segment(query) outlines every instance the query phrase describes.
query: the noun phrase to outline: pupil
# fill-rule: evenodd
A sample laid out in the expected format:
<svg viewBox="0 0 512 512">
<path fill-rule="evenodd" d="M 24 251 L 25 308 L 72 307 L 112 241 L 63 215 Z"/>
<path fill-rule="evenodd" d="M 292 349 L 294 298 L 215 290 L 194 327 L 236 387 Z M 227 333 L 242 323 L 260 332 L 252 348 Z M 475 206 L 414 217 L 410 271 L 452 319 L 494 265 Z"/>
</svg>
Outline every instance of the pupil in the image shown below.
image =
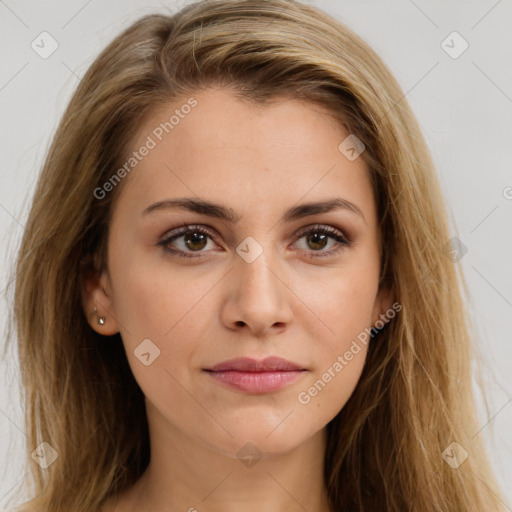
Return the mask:
<svg viewBox="0 0 512 512">
<path fill-rule="evenodd" d="M 201 233 L 193 233 L 191 234 L 187 234 L 185 237 L 185 242 L 188 248 L 193 250 L 196 249 L 201 249 L 205 247 L 206 245 L 207 240 L 205 235 Z M 198 243 L 200 247 L 193 245 L 197 243 Z"/>
<path fill-rule="evenodd" d="M 321 249 L 325 247 L 327 242 L 327 236 L 328 235 L 315 233 L 316 234 L 310 235 L 307 237 L 308 241 L 308 243 L 312 242 L 314 246 L 316 243 L 317 247 L 314 247 L 310 244 L 311 247 L 315 249 Z"/>
</svg>

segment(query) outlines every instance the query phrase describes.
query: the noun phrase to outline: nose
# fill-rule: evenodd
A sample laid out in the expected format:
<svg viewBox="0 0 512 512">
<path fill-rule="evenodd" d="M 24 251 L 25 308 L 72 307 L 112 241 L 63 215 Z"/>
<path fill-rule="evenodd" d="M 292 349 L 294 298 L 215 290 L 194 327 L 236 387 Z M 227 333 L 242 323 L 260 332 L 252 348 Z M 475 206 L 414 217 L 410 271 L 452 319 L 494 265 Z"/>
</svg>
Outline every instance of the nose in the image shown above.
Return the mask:
<svg viewBox="0 0 512 512">
<path fill-rule="evenodd" d="M 246 330 L 255 336 L 262 337 L 273 332 L 279 332 L 285 329 L 292 319 L 292 308 L 290 302 L 293 295 L 286 282 L 283 269 L 272 259 L 267 256 L 270 250 L 265 250 L 255 260 L 249 263 L 237 255 L 234 264 L 234 268 L 228 275 L 228 283 L 226 296 L 222 311 L 222 321 L 229 329 L 240 330 Z"/>
</svg>

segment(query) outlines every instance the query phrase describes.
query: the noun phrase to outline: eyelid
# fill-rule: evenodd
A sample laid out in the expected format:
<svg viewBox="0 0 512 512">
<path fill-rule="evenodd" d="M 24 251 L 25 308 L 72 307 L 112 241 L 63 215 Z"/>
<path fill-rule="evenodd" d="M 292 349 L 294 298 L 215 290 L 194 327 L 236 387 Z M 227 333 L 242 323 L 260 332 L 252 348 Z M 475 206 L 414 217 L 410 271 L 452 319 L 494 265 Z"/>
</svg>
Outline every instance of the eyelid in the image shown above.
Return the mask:
<svg viewBox="0 0 512 512">
<path fill-rule="evenodd" d="M 347 242 L 351 242 L 350 237 L 347 232 L 336 227 L 328 224 L 314 223 L 315 224 L 307 225 L 295 232 L 294 236 L 299 238 L 311 231 L 316 230 L 326 232 L 330 234 L 337 235 L 347 240 Z"/>
<path fill-rule="evenodd" d="M 352 247 L 352 240 L 350 236 L 344 233 L 345 231 L 328 224 L 320 224 L 318 223 L 309 225 L 302 228 L 294 234 L 297 241 L 298 241 L 306 235 L 310 233 L 321 233 L 336 241 L 336 245 L 327 251 L 319 250 L 321 251 L 304 251 L 306 258 L 315 259 L 333 257 L 339 255 L 344 250 Z"/>
<path fill-rule="evenodd" d="M 184 251 L 178 249 L 174 250 L 169 249 L 167 246 L 170 242 L 187 234 L 195 232 L 198 232 L 209 237 L 218 245 L 217 234 L 211 227 L 198 224 L 188 224 L 184 223 L 183 225 L 172 229 L 166 232 L 157 244 L 170 253 L 175 254 L 183 255 Z M 191 257 L 195 257 L 193 251 L 185 251 L 186 255 L 190 253 Z M 207 251 L 197 251 L 198 256 Z"/>
</svg>

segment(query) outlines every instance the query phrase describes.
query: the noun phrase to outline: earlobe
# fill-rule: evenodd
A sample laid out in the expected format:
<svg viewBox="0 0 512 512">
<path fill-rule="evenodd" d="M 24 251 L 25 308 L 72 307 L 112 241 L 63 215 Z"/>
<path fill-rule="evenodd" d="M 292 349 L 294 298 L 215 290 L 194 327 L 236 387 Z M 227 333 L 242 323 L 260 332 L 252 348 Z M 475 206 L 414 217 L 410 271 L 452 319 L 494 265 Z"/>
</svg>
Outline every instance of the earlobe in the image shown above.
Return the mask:
<svg viewBox="0 0 512 512">
<path fill-rule="evenodd" d="M 97 307 L 95 307 L 90 316 L 92 316 L 97 319 L 97 324 L 101 326 L 105 325 L 106 319 L 106 317 L 102 316 L 98 313 Z M 93 321 L 95 320 L 90 320 Z"/>
<path fill-rule="evenodd" d="M 82 303 L 87 320 L 89 324 L 94 330 L 100 334 L 108 336 L 113 335 L 119 332 L 119 328 L 113 312 L 113 306 L 109 289 L 108 276 L 106 271 L 100 272 L 89 269 L 81 274 Z"/>
</svg>

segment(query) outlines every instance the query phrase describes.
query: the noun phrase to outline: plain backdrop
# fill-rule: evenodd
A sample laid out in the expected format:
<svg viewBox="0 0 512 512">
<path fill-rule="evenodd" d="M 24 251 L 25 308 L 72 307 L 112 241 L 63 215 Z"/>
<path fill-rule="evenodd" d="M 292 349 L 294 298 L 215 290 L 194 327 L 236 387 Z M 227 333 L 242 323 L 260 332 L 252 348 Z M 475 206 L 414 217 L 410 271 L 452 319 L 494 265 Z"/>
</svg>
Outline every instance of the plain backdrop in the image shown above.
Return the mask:
<svg viewBox="0 0 512 512">
<path fill-rule="evenodd" d="M 452 216 L 453 236 L 457 235 L 468 251 L 458 263 L 465 271 L 471 294 L 471 312 L 477 330 L 479 349 L 484 360 L 491 403 L 489 414 L 480 406 L 480 431 L 474 434 L 484 438 L 506 498 L 508 510 L 512 510 L 512 326 L 512 60 L 512 3 L 508 1 L 465 1 L 399 0 L 393 1 L 317 0 L 308 2 L 337 17 L 369 42 L 394 73 L 419 120 L 435 159 L 439 177 Z M 0 0 L 0 107 L 1 111 L 0 208 L 0 290 L 6 287 L 16 248 L 22 235 L 30 201 L 45 152 L 68 100 L 88 66 L 111 39 L 138 17 L 156 11 L 175 11 L 188 1 L 82 0 L 55 1 Z M 11 349 L 0 363 L 0 508 L 4 508 L 25 475 L 25 463 L 23 420 L 18 388 L 17 352 Z M 58 43 L 56 50 L 45 59 L 32 48 L 42 37 L 46 37 L 45 52 Z M 10 301 L 1 297 L 0 328 L 5 329 Z"/>
</svg>

